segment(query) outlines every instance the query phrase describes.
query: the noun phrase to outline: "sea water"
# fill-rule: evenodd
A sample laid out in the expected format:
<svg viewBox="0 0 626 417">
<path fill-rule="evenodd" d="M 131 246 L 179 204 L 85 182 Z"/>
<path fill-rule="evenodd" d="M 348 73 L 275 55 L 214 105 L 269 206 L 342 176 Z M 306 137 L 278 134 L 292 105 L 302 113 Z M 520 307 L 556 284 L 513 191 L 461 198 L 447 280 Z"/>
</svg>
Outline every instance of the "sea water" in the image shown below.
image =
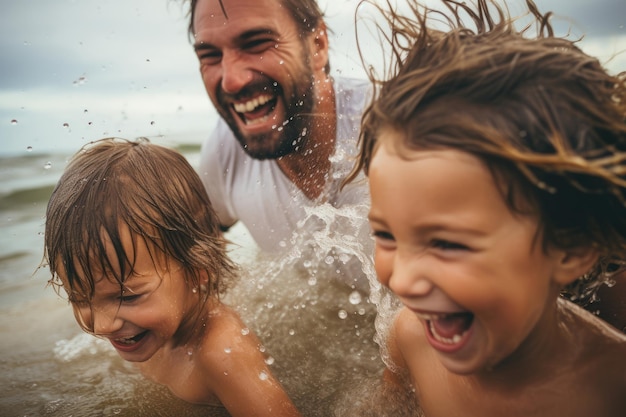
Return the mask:
<svg viewBox="0 0 626 417">
<path fill-rule="evenodd" d="M 231 254 L 241 266 L 241 275 L 222 299 L 238 311 L 248 327 L 241 331 L 254 331 L 260 338 L 270 366 L 304 416 L 356 416 L 364 413 L 358 406 L 377 391 L 384 365 L 380 349 L 386 327 L 397 305 L 375 281 L 371 252 L 371 237 L 362 233 L 367 207 L 357 206 L 339 210 L 322 205 L 311 212 L 280 256 L 260 254 L 244 227 L 237 226 L 226 236 L 232 241 Z M 44 207 L 71 154 L 27 155 L 0 159 L 0 224 L 2 228 L 0 253 L 0 416 L 227 416 L 223 409 L 189 404 L 177 399 L 165 388 L 145 380 L 131 365 L 120 358 L 109 343 L 83 333 L 75 322 L 70 306 L 46 284 L 50 274 L 46 268 L 37 269 L 43 257 Z M 399 415 L 388 405 L 367 404 L 369 415 Z M 198 147 L 180 146 L 181 150 L 194 166 L 199 152 Z"/>
</svg>

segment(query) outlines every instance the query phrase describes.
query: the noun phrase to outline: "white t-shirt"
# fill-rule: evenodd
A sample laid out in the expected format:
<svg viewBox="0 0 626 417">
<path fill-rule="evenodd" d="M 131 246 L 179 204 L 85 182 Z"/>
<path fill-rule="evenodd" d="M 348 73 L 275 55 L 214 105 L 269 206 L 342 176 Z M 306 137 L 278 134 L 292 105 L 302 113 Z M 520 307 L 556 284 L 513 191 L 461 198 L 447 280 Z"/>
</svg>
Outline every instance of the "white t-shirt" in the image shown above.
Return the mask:
<svg viewBox="0 0 626 417">
<path fill-rule="evenodd" d="M 268 252 L 276 252 L 289 246 L 298 224 L 307 216 L 307 209 L 318 205 L 317 201 L 309 200 L 283 173 L 274 160 L 257 160 L 246 154 L 226 123 L 220 118 L 214 131 L 202 147 L 199 168 L 199 173 L 222 225 L 230 225 L 239 220 L 243 223 L 261 249 Z M 325 190 L 320 198 L 328 205 L 336 208 L 349 204 L 369 204 L 369 195 L 366 182 L 359 178 L 340 191 L 341 183 L 354 166 L 362 113 L 370 98 L 371 89 L 368 81 L 343 78 L 334 78 L 337 114 L 337 125 L 335 151 L 331 158 L 331 168 Z"/>
</svg>

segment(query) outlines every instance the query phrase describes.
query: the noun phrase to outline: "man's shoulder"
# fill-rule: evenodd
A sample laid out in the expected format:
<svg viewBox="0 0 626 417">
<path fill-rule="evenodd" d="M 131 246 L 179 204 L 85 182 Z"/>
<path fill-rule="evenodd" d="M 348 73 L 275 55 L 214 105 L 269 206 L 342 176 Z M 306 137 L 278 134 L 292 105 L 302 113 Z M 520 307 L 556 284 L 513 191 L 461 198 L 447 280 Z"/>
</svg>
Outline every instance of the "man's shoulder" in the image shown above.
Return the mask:
<svg viewBox="0 0 626 417">
<path fill-rule="evenodd" d="M 336 97 L 337 111 L 338 113 L 349 117 L 354 114 L 359 117 L 370 100 L 372 91 L 372 84 L 367 80 L 363 79 L 339 77 L 334 77 L 334 85 Z"/>
<path fill-rule="evenodd" d="M 233 148 L 237 148 L 238 146 L 238 143 L 232 131 L 226 122 L 220 117 L 217 121 L 213 129 L 206 140 L 204 142 L 202 146 L 205 147 L 225 149 Z M 237 145 L 237 146 L 230 146 L 232 145 Z"/>
<path fill-rule="evenodd" d="M 372 86 L 370 82 L 366 79 L 343 77 L 333 77 L 335 91 L 338 96 L 356 96 L 365 97 L 369 95 L 372 90 Z"/>
<path fill-rule="evenodd" d="M 217 122 L 214 128 L 202 144 L 201 149 L 201 161 L 204 165 L 209 162 L 219 165 L 233 164 L 246 157 L 245 153 L 227 124 L 220 118 Z"/>
</svg>

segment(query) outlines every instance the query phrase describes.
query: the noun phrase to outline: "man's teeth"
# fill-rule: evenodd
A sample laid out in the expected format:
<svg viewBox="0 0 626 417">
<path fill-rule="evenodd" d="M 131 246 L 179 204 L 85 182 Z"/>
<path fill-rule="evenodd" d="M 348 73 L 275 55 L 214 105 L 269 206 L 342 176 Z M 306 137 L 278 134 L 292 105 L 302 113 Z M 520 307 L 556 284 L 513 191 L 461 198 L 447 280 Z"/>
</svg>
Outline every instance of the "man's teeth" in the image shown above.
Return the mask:
<svg viewBox="0 0 626 417">
<path fill-rule="evenodd" d="M 266 122 L 269 118 L 270 117 L 269 115 L 265 115 L 265 116 L 255 119 L 252 119 L 244 118 L 244 121 L 247 126 L 251 126 L 262 123 Z"/>
<path fill-rule="evenodd" d="M 271 95 L 264 94 L 259 96 L 244 103 L 235 103 L 233 106 L 234 110 L 239 113 L 243 113 L 250 112 L 254 110 L 258 107 L 264 105 L 272 99 Z"/>
<path fill-rule="evenodd" d="M 428 322 L 431 333 L 433 335 L 434 339 L 442 343 L 449 344 L 456 344 L 460 342 L 465 332 L 461 334 L 456 334 L 451 338 L 447 338 L 439 335 L 436 330 L 432 320 L 429 320 Z"/>
</svg>

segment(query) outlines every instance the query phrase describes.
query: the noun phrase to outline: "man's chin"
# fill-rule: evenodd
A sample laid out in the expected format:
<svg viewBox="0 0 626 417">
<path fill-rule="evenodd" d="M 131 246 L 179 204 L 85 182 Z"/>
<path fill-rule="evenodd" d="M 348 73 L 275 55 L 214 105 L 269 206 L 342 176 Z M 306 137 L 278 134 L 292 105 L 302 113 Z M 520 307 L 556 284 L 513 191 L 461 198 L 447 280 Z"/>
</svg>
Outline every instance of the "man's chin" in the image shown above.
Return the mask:
<svg viewBox="0 0 626 417">
<path fill-rule="evenodd" d="M 269 137 L 266 135 L 259 135 L 252 137 L 245 137 L 239 131 L 235 134 L 240 145 L 249 157 L 260 160 L 276 159 L 293 152 L 293 147 L 284 147 L 276 146 L 281 139 L 280 137 Z"/>
<path fill-rule="evenodd" d="M 247 155 L 254 159 L 261 160 L 274 160 L 289 154 L 291 152 L 285 151 L 279 151 L 263 149 L 257 149 L 259 148 L 252 149 L 248 147 L 244 147 L 244 151 L 245 151 Z"/>
</svg>

